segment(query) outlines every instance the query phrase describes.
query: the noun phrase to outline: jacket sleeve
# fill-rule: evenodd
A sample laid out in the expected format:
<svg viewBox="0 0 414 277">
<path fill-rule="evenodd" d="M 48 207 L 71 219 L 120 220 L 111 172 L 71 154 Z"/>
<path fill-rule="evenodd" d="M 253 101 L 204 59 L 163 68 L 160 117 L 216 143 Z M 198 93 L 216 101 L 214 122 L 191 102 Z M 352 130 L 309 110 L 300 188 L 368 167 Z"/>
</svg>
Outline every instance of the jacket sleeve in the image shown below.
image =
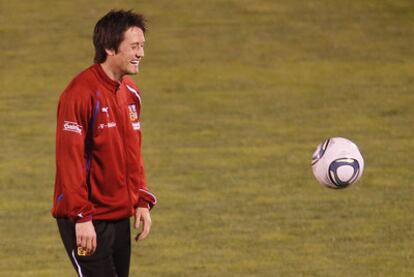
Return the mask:
<svg viewBox="0 0 414 277">
<path fill-rule="evenodd" d="M 144 172 L 144 166 L 142 156 L 140 153 L 139 158 L 140 177 L 139 188 L 139 192 L 138 207 L 143 207 L 151 209 L 157 204 L 157 199 L 154 194 L 148 191 Z"/>
<path fill-rule="evenodd" d="M 88 126 L 92 111 L 92 100 L 73 92 L 72 90 L 63 94 L 60 99 L 58 107 L 56 139 L 56 169 L 55 192 L 54 215 L 69 218 L 75 222 L 83 222 L 91 220 L 94 212 L 94 207 L 88 199 L 89 190 L 87 184 L 88 158 L 85 152 L 86 146 L 85 142 L 88 134 Z"/>
</svg>

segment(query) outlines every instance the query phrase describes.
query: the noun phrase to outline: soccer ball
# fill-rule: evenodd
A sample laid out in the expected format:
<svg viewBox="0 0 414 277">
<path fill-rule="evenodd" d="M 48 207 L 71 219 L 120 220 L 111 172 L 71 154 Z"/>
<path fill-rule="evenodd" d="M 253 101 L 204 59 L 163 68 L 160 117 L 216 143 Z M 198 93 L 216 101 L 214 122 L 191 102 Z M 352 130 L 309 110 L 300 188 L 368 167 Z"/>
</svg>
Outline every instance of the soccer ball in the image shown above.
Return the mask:
<svg viewBox="0 0 414 277">
<path fill-rule="evenodd" d="M 318 146 L 312 157 L 312 170 L 315 177 L 319 182 L 319 183 L 328 188 L 341 189 L 348 187 L 358 181 L 362 175 L 364 167 L 364 160 L 356 144 L 346 138 L 334 137 L 326 140 L 320 144 Z"/>
</svg>

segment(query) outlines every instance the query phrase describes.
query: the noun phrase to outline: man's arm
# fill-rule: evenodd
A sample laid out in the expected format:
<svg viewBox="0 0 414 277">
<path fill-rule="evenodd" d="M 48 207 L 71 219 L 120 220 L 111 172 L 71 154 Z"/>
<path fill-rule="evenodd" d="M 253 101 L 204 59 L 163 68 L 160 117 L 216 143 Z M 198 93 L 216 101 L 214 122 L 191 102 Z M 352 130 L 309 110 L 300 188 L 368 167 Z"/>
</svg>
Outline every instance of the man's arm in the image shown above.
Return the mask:
<svg viewBox="0 0 414 277">
<path fill-rule="evenodd" d="M 156 205 L 157 201 L 156 197 L 152 193 L 148 191 L 145 178 L 143 161 L 142 156 L 139 157 L 140 175 L 140 181 L 138 187 L 139 196 L 137 206 L 135 210 L 134 221 L 134 228 L 139 229 L 142 221 L 142 231 L 135 237 L 136 241 L 144 240 L 148 235 L 150 233 L 152 222 L 150 214 L 150 209 Z"/>
<path fill-rule="evenodd" d="M 96 247 L 96 236 L 92 221 L 92 217 L 94 210 L 93 206 L 88 199 L 88 189 L 86 181 L 89 168 L 89 162 L 87 153 L 85 153 L 85 142 L 87 139 L 89 123 L 91 111 L 91 101 L 80 96 L 74 91 L 68 91 L 61 96 L 58 108 L 57 128 L 56 137 L 56 181 L 57 199 L 55 201 L 55 212 L 57 217 L 67 217 L 77 224 L 75 226 L 77 244 L 89 252 L 93 252 Z"/>
</svg>

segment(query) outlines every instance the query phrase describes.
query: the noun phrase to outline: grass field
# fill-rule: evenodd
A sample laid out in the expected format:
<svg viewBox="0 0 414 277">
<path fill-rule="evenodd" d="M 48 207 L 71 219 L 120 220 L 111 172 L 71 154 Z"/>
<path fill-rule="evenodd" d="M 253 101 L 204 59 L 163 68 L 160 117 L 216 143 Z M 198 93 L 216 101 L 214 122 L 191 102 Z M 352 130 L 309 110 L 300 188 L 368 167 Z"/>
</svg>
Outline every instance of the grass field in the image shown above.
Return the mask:
<svg viewBox="0 0 414 277">
<path fill-rule="evenodd" d="M 130 276 L 414 276 L 414 128 L 414 3 L 409 0 L 349 0 L 274 1 L 270 0 L 152 1 L 12 1 L 0 0 L 0 123 L 1 141 L 0 168 L 0 276 L 75 276 L 50 213 L 54 179 L 54 145 L 56 104 L 60 94 L 72 77 L 92 63 L 93 53 L 91 35 L 95 22 L 111 8 L 133 9 L 145 13 L 149 19 L 150 29 L 147 35 L 146 58 L 136 79 L 143 92 L 143 145 L 147 177 L 151 190 L 159 197 L 159 204 L 153 211 L 153 229 L 149 239 L 134 245 Z M 310 164 L 311 156 L 317 144 L 331 135 L 349 137 L 361 147 L 366 163 L 365 174 L 358 184 L 346 190 L 334 191 L 323 188 L 313 179 Z"/>
</svg>

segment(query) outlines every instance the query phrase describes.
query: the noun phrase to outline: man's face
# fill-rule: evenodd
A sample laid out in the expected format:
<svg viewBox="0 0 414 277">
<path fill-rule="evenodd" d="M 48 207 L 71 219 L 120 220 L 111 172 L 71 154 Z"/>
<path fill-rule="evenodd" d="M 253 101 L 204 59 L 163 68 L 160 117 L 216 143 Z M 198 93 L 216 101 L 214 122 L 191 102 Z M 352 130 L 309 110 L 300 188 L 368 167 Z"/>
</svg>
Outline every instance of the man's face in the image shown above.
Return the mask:
<svg viewBox="0 0 414 277">
<path fill-rule="evenodd" d="M 144 47 L 145 39 L 143 31 L 137 27 L 130 27 L 124 34 L 124 38 L 119 47 L 117 52 L 112 57 L 113 64 L 113 69 L 118 72 L 122 76 L 128 74 L 137 74 L 139 70 L 139 64 L 144 56 Z"/>
</svg>

